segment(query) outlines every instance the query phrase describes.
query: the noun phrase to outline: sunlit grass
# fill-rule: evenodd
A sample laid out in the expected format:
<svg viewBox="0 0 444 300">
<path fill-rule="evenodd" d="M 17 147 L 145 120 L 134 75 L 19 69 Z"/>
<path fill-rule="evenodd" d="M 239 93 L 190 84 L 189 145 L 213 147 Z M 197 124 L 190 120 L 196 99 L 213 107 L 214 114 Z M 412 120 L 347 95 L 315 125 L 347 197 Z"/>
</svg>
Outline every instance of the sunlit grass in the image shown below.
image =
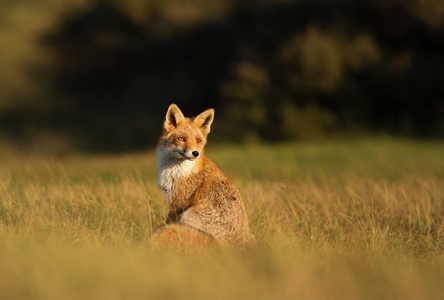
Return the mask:
<svg viewBox="0 0 444 300">
<path fill-rule="evenodd" d="M 419 142 L 385 139 L 366 139 L 358 141 L 350 141 L 239 147 L 210 145 L 206 153 L 241 189 L 250 219 L 251 227 L 258 245 L 246 251 L 229 250 L 188 253 L 165 252 L 151 247 L 149 238 L 155 228 L 164 221 L 168 208 L 161 192 L 156 185 L 157 172 L 154 152 L 115 156 L 78 155 L 56 159 L 5 154 L 0 163 L 0 298 L 5 299 L 168 299 L 173 298 L 212 299 L 439 299 L 444 294 L 444 226 L 443 222 L 444 210 L 444 144 L 437 142 Z"/>
</svg>

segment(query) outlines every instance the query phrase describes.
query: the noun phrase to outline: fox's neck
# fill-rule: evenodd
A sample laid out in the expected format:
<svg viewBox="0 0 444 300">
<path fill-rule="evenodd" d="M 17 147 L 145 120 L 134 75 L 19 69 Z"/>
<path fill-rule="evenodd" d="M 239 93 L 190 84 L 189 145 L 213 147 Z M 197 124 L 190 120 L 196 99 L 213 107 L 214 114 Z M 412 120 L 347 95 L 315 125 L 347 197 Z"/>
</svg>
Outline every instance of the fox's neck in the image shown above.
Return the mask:
<svg viewBox="0 0 444 300">
<path fill-rule="evenodd" d="M 184 159 L 179 159 L 170 153 L 160 146 L 157 150 L 158 179 L 158 185 L 163 191 L 167 200 L 168 204 L 171 204 L 177 192 L 177 187 L 180 182 L 199 172 L 199 160 L 203 158 L 200 158 L 192 161 Z"/>
</svg>

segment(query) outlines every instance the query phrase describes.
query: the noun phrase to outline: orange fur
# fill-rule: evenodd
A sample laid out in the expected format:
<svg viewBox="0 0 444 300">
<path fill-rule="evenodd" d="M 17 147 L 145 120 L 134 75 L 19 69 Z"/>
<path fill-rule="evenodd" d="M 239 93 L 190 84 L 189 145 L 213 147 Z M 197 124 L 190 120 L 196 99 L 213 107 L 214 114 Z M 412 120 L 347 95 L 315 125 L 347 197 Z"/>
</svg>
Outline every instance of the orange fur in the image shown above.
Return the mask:
<svg viewBox="0 0 444 300">
<path fill-rule="evenodd" d="M 172 224 L 163 226 L 156 230 L 152 238 L 156 246 L 164 247 L 172 249 L 189 248 L 195 249 L 200 248 L 207 248 L 216 246 L 217 244 L 214 238 L 209 235 L 202 232 L 198 230 L 185 226 L 177 224 Z"/>
<path fill-rule="evenodd" d="M 184 233 L 183 239 L 195 240 L 189 233 L 198 234 L 193 230 L 211 237 L 219 244 L 223 245 L 244 244 L 250 243 L 253 239 L 249 231 L 248 220 L 241 195 L 234 183 L 220 171 L 218 167 L 205 155 L 204 147 L 214 118 L 214 109 L 209 109 L 193 119 L 185 118 L 177 105 L 173 104 L 169 107 L 164 124 L 164 130 L 157 149 L 158 158 L 159 178 L 158 184 L 162 189 L 167 199 L 170 209 L 166 223 L 170 226 L 177 224 L 181 226 L 179 230 Z M 156 236 L 167 240 L 171 240 L 172 233 Z"/>
</svg>

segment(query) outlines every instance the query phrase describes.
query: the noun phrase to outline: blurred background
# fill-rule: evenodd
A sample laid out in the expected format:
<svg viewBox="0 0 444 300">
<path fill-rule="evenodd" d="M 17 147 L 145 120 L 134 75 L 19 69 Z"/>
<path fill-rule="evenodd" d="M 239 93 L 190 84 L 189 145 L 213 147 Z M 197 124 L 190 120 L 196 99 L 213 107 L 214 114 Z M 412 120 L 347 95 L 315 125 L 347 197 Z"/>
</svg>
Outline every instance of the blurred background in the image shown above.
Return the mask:
<svg viewBox="0 0 444 300">
<path fill-rule="evenodd" d="M 130 0 L 98 1 L 76 0 L 0 0 L 0 142 L 2 146 L 32 151 L 63 153 L 73 151 L 104 152 L 138 151 L 156 144 L 168 105 L 175 102 L 187 116 L 195 115 L 210 107 L 216 108 L 216 119 L 210 141 L 239 143 L 321 139 L 342 136 L 385 134 L 416 138 L 444 138 L 444 0 L 297 0 L 293 1 L 273 0 L 252 1 L 216 0 Z"/>
</svg>

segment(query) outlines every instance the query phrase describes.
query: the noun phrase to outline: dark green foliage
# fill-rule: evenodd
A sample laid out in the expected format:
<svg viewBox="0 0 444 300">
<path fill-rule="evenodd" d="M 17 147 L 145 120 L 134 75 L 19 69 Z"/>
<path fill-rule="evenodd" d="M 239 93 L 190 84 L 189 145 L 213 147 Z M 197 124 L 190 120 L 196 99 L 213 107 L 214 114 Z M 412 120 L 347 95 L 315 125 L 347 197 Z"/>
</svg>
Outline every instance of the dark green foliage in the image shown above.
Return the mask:
<svg viewBox="0 0 444 300">
<path fill-rule="evenodd" d="M 383 1 L 376 0 L 358 1 L 351 0 L 333 1 L 239 1 L 219 0 L 210 5 L 204 1 L 148 1 L 96 1 L 89 5 L 81 5 L 60 17 L 57 24 L 40 33 L 36 41 L 51 53 L 49 61 L 32 68 L 33 82 L 43 90 L 39 99 L 47 109 L 36 109 L 40 104 L 0 106 L 0 129 L 16 137 L 32 134 L 32 130 L 58 132 L 78 142 L 77 146 L 86 150 L 136 150 L 156 142 L 163 118 L 169 103 L 176 102 L 187 115 L 197 114 L 209 107 L 215 107 L 217 120 L 214 135 L 215 140 L 242 141 L 256 139 L 271 141 L 320 138 L 339 133 L 378 132 L 420 137 L 443 136 L 444 58 L 444 9 L 439 0 Z M 33 98 L 29 93 L 21 98 L 12 93 L 0 101 L 7 102 L 12 99 Z"/>
</svg>

